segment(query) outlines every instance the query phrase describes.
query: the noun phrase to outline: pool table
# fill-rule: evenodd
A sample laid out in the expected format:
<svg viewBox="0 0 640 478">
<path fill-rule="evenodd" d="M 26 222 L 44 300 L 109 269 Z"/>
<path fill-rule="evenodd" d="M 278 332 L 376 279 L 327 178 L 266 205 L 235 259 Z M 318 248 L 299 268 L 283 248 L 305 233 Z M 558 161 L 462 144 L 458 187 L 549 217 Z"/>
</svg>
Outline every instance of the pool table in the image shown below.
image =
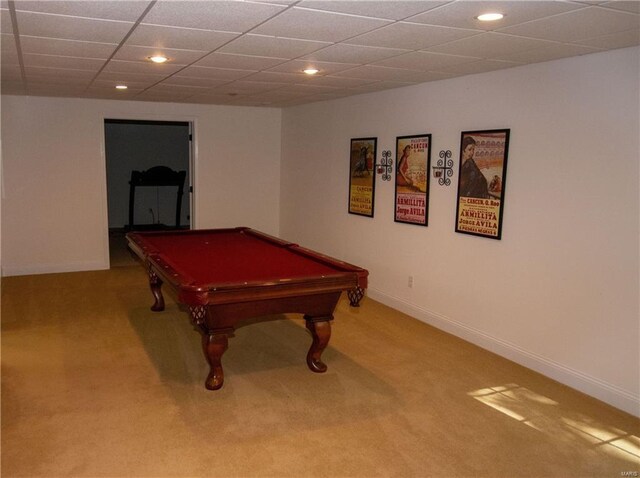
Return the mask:
<svg viewBox="0 0 640 478">
<path fill-rule="evenodd" d="M 143 262 L 148 272 L 150 288 L 154 298 L 151 311 L 163 311 L 165 306 L 161 288 L 164 282 L 175 293 L 178 303 L 187 305 L 194 327 L 201 332 L 203 351 L 211 369 L 204 384 L 208 390 L 217 390 L 223 386 L 224 374 L 221 359 L 228 346 L 228 339 L 242 320 L 275 314 L 302 313 L 313 341 L 307 355 L 307 365 L 313 372 L 322 373 L 327 369 L 320 356 L 330 341 L 333 313 L 342 292 L 347 291 L 351 306 L 358 306 L 367 285 L 368 271 L 355 266 L 246 227 L 224 229 L 141 232 L 131 232 L 126 235 L 129 247 Z"/>
</svg>

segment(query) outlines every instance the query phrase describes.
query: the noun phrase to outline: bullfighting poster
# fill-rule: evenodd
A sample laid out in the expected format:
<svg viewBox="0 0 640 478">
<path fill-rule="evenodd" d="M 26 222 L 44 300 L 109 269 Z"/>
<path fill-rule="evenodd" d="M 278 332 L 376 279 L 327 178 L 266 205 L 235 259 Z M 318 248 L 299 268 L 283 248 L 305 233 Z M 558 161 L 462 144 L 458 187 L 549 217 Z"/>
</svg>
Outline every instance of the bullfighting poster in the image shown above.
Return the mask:
<svg viewBox="0 0 640 478">
<path fill-rule="evenodd" d="M 354 214 L 373 217 L 374 213 L 375 171 L 377 138 L 356 138 L 351 140 L 350 155 L 349 210 L 349 214 Z"/>
<path fill-rule="evenodd" d="M 472 131 L 461 133 L 460 159 L 456 219 L 456 232 L 486 237 L 494 239 L 501 239 L 508 151 L 510 130 L 505 128 L 500 130 Z"/>
<path fill-rule="evenodd" d="M 396 137 L 395 214 L 393 219 L 397 222 L 427 226 L 428 222 L 429 188 L 429 177 L 431 149 L 431 134 Z"/>
</svg>

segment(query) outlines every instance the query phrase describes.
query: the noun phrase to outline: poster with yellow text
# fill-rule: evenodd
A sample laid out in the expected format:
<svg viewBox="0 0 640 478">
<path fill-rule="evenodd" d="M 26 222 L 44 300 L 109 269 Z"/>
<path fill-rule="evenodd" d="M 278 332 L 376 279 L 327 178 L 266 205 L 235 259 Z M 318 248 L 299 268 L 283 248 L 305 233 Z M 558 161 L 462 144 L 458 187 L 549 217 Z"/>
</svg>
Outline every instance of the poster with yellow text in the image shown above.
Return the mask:
<svg viewBox="0 0 640 478">
<path fill-rule="evenodd" d="M 351 139 L 350 158 L 349 204 L 349 213 L 364 216 L 373 217 L 374 211 L 375 173 L 377 138 L 357 138 Z"/>
<path fill-rule="evenodd" d="M 395 206 L 394 221 L 399 222 L 427 226 L 428 222 L 430 153 L 431 149 L 431 134 L 404 136 L 396 138 L 396 164 L 395 187 Z"/>
</svg>

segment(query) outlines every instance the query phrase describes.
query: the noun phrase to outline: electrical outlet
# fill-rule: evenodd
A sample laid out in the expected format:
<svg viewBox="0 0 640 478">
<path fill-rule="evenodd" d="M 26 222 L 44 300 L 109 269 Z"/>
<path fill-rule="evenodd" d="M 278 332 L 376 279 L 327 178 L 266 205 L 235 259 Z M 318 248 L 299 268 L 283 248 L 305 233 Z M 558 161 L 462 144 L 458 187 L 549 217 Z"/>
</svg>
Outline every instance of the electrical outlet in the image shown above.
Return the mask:
<svg viewBox="0 0 640 478">
<path fill-rule="evenodd" d="M 413 284 L 414 280 L 413 276 L 409 276 L 408 279 L 408 286 L 409 288 L 413 288 Z"/>
</svg>

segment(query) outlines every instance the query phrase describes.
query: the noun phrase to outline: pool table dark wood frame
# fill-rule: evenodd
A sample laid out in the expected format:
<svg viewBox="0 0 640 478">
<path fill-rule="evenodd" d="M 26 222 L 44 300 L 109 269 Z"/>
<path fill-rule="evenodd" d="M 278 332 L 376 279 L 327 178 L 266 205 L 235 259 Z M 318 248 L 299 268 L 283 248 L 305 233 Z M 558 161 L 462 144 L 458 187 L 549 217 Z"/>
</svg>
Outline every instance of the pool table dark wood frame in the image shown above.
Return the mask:
<svg viewBox="0 0 640 478">
<path fill-rule="evenodd" d="M 285 313 L 302 313 L 307 327 L 313 339 L 306 360 L 310 370 L 317 373 L 324 373 L 328 369 L 320 358 L 329 342 L 334 311 L 343 290 L 347 292 L 351 306 L 357 307 L 364 294 L 368 274 L 366 270 L 248 228 L 132 233 L 127 234 L 129 248 L 142 260 L 147 269 L 150 287 L 154 300 L 151 310 L 157 312 L 164 310 L 165 304 L 161 286 L 166 283 L 176 295 L 178 302 L 188 307 L 192 323 L 201 334 L 203 351 L 210 368 L 205 384 L 206 389 L 217 390 L 223 386 L 224 374 L 221 359 L 228 346 L 228 338 L 232 336 L 237 325 L 246 319 Z M 216 284 L 204 284 L 194 283 L 179 270 L 179 266 L 173 267 L 164 257 L 161 251 L 157 251 L 144 238 L 151 234 L 214 234 L 218 232 L 235 232 L 248 235 L 322 263 L 337 270 L 335 274 L 300 278 L 280 278 L 276 281 L 252 281 Z"/>
</svg>

